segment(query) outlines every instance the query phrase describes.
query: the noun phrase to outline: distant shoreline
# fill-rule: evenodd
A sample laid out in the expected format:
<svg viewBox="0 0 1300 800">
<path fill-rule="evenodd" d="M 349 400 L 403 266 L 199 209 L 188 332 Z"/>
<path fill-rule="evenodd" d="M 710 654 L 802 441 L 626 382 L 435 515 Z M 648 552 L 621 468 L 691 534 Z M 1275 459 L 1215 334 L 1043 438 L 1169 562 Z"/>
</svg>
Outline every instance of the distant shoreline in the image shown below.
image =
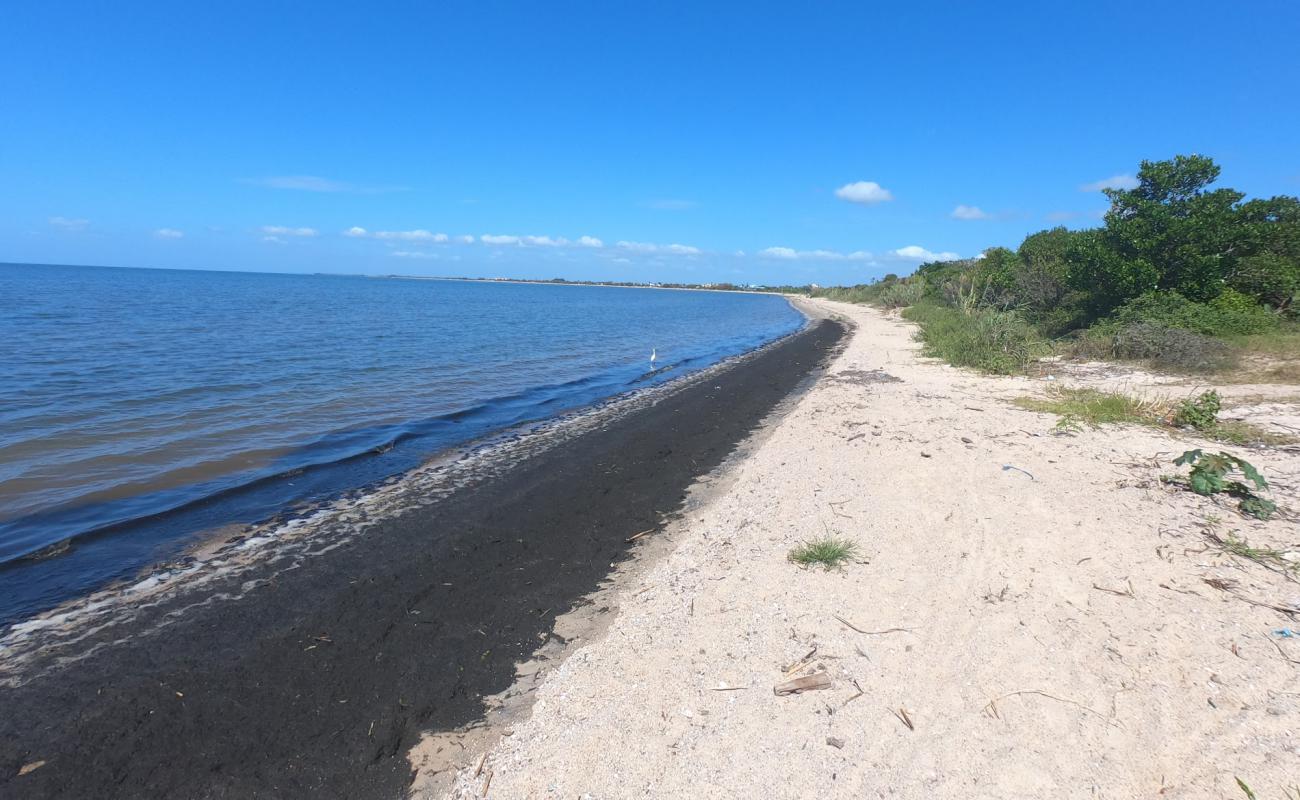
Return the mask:
<svg viewBox="0 0 1300 800">
<path fill-rule="evenodd" d="M 789 294 L 789 290 L 796 287 L 744 287 L 727 284 L 665 284 L 599 281 L 552 280 L 535 280 L 511 278 L 482 278 L 439 276 L 423 276 L 391 274 L 383 275 L 363 276 L 379 279 L 466 282 L 477 283 L 502 284 L 522 284 L 606 288 L 622 288 L 740 293 L 783 296 Z"/>
</svg>

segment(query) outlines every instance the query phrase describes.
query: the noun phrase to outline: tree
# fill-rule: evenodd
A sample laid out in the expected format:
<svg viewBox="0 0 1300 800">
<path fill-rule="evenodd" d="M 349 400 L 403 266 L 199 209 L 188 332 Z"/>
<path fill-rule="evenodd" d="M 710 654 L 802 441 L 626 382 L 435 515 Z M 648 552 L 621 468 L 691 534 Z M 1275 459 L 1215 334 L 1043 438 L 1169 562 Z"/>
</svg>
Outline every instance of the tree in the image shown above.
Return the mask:
<svg viewBox="0 0 1300 800">
<path fill-rule="evenodd" d="M 1018 253 L 1021 265 L 1016 277 L 1016 291 L 1021 303 L 1033 311 L 1044 312 L 1056 308 L 1066 296 L 1067 253 L 1070 241 L 1074 234 L 1065 228 L 1059 227 L 1038 232 L 1027 237 L 1020 246 Z"/>
<path fill-rule="evenodd" d="M 1280 309 L 1290 308 L 1300 287 L 1300 198 L 1279 196 L 1274 198 L 1253 200 L 1241 205 L 1238 212 L 1238 247 L 1242 254 L 1231 267 L 1225 278 L 1234 289 Z"/>
<path fill-rule="evenodd" d="M 1021 266 L 1020 259 L 1016 252 L 1003 247 L 992 247 L 987 249 L 979 260 L 975 279 L 984 304 L 1011 307 L 1016 305 L 1018 301 L 1016 294 L 1016 276 Z"/>
<path fill-rule="evenodd" d="M 1219 175 L 1220 169 L 1208 156 L 1179 156 L 1167 161 L 1143 161 L 1138 174 L 1139 185 L 1132 190 L 1105 189 L 1112 205 L 1106 216 L 1105 242 L 1123 262 L 1132 264 L 1132 275 L 1102 271 L 1117 282 L 1105 291 L 1111 296 L 1154 288 L 1176 291 L 1194 301 L 1205 302 L 1219 295 L 1236 258 L 1240 257 L 1237 247 L 1237 205 L 1245 195 L 1232 189 L 1207 190 Z M 1153 275 L 1156 285 L 1148 286 Z"/>
</svg>

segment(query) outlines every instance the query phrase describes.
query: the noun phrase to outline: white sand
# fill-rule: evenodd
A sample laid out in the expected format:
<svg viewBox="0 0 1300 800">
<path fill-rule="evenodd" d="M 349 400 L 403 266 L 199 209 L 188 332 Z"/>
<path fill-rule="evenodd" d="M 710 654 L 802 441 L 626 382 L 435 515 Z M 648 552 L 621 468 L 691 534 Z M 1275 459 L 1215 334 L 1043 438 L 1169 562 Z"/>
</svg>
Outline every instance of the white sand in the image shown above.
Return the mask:
<svg viewBox="0 0 1300 800">
<path fill-rule="evenodd" d="M 615 591 L 617 613 L 604 636 L 581 647 L 539 683 L 532 715 L 494 746 L 477 776 L 478 753 L 466 751 L 455 794 L 496 798 L 1097 797 L 1242 797 L 1238 776 L 1264 800 L 1300 783 L 1300 642 L 1271 632 L 1300 625 L 1278 611 L 1245 602 L 1300 606 L 1300 583 L 1208 544 L 1205 522 L 1298 557 L 1300 530 L 1293 520 L 1247 521 L 1232 508 L 1161 484 L 1173 457 L 1192 446 L 1221 447 L 1176 434 L 1125 425 L 1052 436 L 1053 417 L 1013 408 L 1007 400 L 1044 390 L 1045 380 L 982 377 L 918 357 L 909 326 L 870 309 L 818 301 L 819 307 L 852 319 L 858 329 L 828 374 L 733 467 L 725 489 L 673 527 L 668 554 Z M 862 560 L 837 571 L 797 568 L 786 559 L 793 545 L 829 531 L 854 539 Z M 1300 510 L 1300 453 L 1223 448 L 1248 458 L 1270 477 L 1278 504 Z M 833 680 L 831 689 L 778 698 L 772 688 L 815 645 L 814 670 L 823 665 Z M 1228 397 L 1253 398 L 1246 412 L 1295 415 L 1300 402 L 1296 386 L 1233 387 Z M 1071 369 L 1059 380 L 1069 385 L 1154 386 L 1160 379 L 1105 370 Z M 899 382 L 871 382 L 871 370 L 882 370 Z M 1205 584 L 1206 577 L 1235 582 L 1227 591 Z M 1189 392 L 1189 385 L 1163 387 L 1169 395 Z"/>
</svg>

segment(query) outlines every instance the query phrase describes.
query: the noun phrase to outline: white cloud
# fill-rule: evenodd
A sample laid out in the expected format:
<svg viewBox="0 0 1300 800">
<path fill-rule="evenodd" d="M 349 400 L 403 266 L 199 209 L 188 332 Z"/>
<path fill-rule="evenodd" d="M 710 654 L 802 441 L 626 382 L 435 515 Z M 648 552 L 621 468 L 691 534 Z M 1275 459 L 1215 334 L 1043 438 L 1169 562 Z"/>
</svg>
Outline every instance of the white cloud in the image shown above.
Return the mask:
<svg viewBox="0 0 1300 800">
<path fill-rule="evenodd" d="M 615 246 L 623 249 L 635 252 L 650 253 L 658 252 L 658 246 L 653 244 L 631 241 L 618 241 Z"/>
<path fill-rule="evenodd" d="M 288 236 L 301 237 L 314 237 L 318 235 L 318 231 L 314 228 L 306 227 L 266 226 L 262 226 L 260 230 L 262 233 L 272 237 Z"/>
<path fill-rule="evenodd" d="M 170 228 L 161 228 L 156 230 L 153 234 L 155 238 L 164 239 L 169 239 L 173 240 L 182 238 L 184 234 L 182 231 Z"/>
<path fill-rule="evenodd" d="M 69 218 L 61 216 L 49 217 L 48 222 L 51 226 L 68 231 L 78 231 L 83 230 L 90 225 L 89 220 L 82 218 Z"/>
<path fill-rule="evenodd" d="M 451 240 L 446 233 L 435 233 L 422 229 L 403 231 L 369 231 L 361 227 L 355 226 L 345 231 L 342 235 L 355 238 L 371 238 L 388 241 L 401 241 L 431 243 L 445 243 Z"/>
<path fill-rule="evenodd" d="M 437 254 L 418 251 L 410 251 L 400 250 L 391 252 L 392 256 L 397 257 L 417 259 L 438 259 Z"/>
<path fill-rule="evenodd" d="M 958 260 L 961 256 L 952 252 L 933 252 L 916 245 L 910 245 L 890 251 L 890 255 L 899 259 L 925 262 Z"/>
<path fill-rule="evenodd" d="M 872 261 L 872 254 L 866 251 L 860 251 L 844 252 L 822 249 L 802 251 L 787 247 L 770 247 L 758 252 L 761 257 L 785 260 L 826 260 L 839 261 L 843 260 L 858 261 Z"/>
<path fill-rule="evenodd" d="M 516 245 L 526 247 L 546 247 L 550 248 L 567 247 L 600 248 L 604 247 L 604 242 L 598 238 L 584 235 L 575 240 L 571 240 L 561 236 L 537 235 L 496 235 L 486 234 L 479 237 L 479 241 L 485 244 L 502 246 L 509 245 Z M 473 241 L 473 237 L 466 237 L 461 240 Z"/>
<path fill-rule="evenodd" d="M 564 246 L 569 244 L 568 240 L 563 237 L 557 237 L 528 235 L 521 237 L 522 243 L 526 245 L 546 247 L 555 247 Z"/>
<path fill-rule="evenodd" d="M 697 255 L 702 252 L 699 248 L 676 243 L 664 245 L 650 243 L 630 241 L 618 241 L 615 246 L 629 251 L 650 254 L 657 254 L 662 253 L 678 255 Z"/>
<path fill-rule="evenodd" d="M 466 244 L 472 244 L 475 240 L 472 235 L 461 235 L 454 237 L 454 240 L 459 243 Z"/>
<path fill-rule="evenodd" d="M 1102 180 L 1080 186 L 1079 190 L 1083 192 L 1098 192 L 1104 189 L 1120 189 L 1127 190 L 1136 188 L 1140 183 L 1135 177 L 1125 174 L 1120 174 Z"/>
<path fill-rule="evenodd" d="M 280 244 L 286 244 L 285 240 L 277 236 L 271 235 L 267 235 L 262 237 L 262 241 L 269 243 Z"/>
<path fill-rule="evenodd" d="M 893 200 L 893 196 L 891 192 L 873 181 L 857 181 L 843 186 L 835 191 L 835 196 L 845 201 L 870 205 Z"/>
<path fill-rule="evenodd" d="M 443 243 L 449 241 L 449 237 L 444 233 L 435 233 L 422 229 L 406 231 L 377 231 L 372 234 L 373 238 L 385 240 L 416 241 L 420 242 Z"/>
<path fill-rule="evenodd" d="M 990 219 L 991 215 L 976 206 L 971 206 L 958 204 L 950 214 L 952 218 L 960 220 L 983 220 Z"/>
</svg>

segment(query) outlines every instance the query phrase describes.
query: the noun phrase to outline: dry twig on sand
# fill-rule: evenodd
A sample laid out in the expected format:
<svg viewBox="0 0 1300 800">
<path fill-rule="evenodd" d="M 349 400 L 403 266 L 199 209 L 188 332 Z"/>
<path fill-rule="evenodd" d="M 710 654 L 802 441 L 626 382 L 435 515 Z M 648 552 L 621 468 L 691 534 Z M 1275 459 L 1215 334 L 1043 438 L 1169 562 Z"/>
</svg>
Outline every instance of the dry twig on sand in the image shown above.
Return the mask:
<svg viewBox="0 0 1300 800">
<path fill-rule="evenodd" d="M 997 702 L 1013 696 L 1028 695 L 1036 695 L 1075 706 L 1104 720 L 1109 724 L 1119 724 L 1101 713 L 1074 700 L 1057 696 L 1038 690 L 1021 690 L 1004 694 L 989 701 L 983 709 L 995 718 L 1001 718 L 996 706 Z"/>
<path fill-rule="evenodd" d="M 915 727 L 909 716 L 904 708 L 901 707 L 895 711 L 891 710 L 891 713 L 899 719 L 910 730 L 914 731 Z"/>
<path fill-rule="evenodd" d="M 875 631 L 871 631 L 862 629 L 838 615 L 833 615 L 837 620 L 851 629 L 861 634 L 868 635 L 879 635 L 897 632 L 912 632 L 915 628 L 901 627 L 896 627 Z"/>
</svg>

